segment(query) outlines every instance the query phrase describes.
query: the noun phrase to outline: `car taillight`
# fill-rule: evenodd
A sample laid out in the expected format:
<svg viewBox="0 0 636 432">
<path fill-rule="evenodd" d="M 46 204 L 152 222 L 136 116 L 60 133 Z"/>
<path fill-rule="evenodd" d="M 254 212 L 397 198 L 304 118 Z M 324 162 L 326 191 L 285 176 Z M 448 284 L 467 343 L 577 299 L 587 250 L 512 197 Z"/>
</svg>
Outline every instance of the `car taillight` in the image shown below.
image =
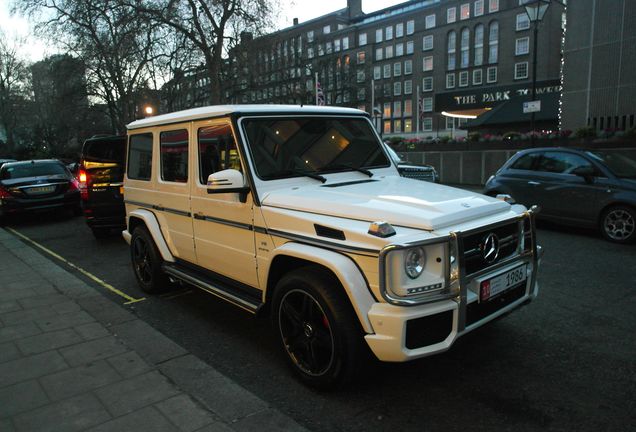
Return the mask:
<svg viewBox="0 0 636 432">
<path fill-rule="evenodd" d="M 78 190 L 80 189 L 80 185 L 77 179 L 76 178 L 72 178 L 70 182 L 70 190 Z"/>
<path fill-rule="evenodd" d="M 78 178 L 79 176 L 78 188 L 80 191 L 81 199 L 84 200 L 88 200 L 88 176 L 87 172 L 83 169 L 80 169 Z"/>
<path fill-rule="evenodd" d="M 0 186 L 0 199 L 10 199 L 15 198 L 2 186 Z"/>
</svg>

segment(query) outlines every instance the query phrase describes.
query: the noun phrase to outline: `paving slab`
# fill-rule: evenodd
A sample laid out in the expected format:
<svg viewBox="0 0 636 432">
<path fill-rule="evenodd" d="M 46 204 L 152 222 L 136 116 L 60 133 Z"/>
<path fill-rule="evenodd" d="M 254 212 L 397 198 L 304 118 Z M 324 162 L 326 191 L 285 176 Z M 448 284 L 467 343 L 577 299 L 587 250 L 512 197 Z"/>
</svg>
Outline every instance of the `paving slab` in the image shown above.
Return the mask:
<svg viewBox="0 0 636 432">
<path fill-rule="evenodd" d="M 83 341 L 84 339 L 72 329 L 65 329 L 63 330 L 49 332 L 21 339 L 16 342 L 17 346 L 23 354 L 27 355 L 39 353 L 65 347 L 76 344 Z"/>
<path fill-rule="evenodd" d="M 151 370 L 151 366 L 134 351 L 130 351 L 119 355 L 108 358 L 108 362 L 115 368 L 122 377 L 129 378 L 145 373 Z"/>
<path fill-rule="evenodd" d="M 181 431 L 164 417 L 154 407 L 148 407 L 143 409 L 112 420 L 90 429 L 89 432 L 119 432 L 124 431 L 147 432 L 164 432 Z"/>
<path fill-rule="evenodd" d="M 123 339 L 129 346 L 134 347 L 136 352 L 147 361 L 152 364 L 157 364 L 183 355 L 188 352 L 177 344 L 162 334 L 145 322 L 135 319 L 111 327 L 111 331 L 117 336 Z"/>
<path fill-rule="evenodd" d="M 65 358 L 69 365 L 74 366 L 84 364 L 116 355 L 127 351 L 126 346 L 119 340 L 113 336 L 109 336 L 102 338 L 76 344 L 59 350 L 60 354 Z"/>
<path fill-rule="evenodd" d="M 0 344 L 0 363 L 2 363 L 22 357 L 22 355 L 15 344 L 11 342 L 8 342 Z"/>
<path fill-rule="evenodd" d="M 50 351 L 17 359 L 0 364 L 0 388 L 27 380 L 43 376 L 68 368 L 67 364 L 61 356 L 55 351 Z"/>
<path fill-rule="evenodd" d="M 122 380 L 122 378 L 110 364 L 104 360 L 101 360 L 59 372 L 40 378 L 40 382 L 44 390 L 51 400 L 59 400 L 87 392 Z"/>
<path fill-rule="evenodd" d="M 6 387 L 0 388 L 0 418 L 5 417 L 13 416 L 17 414 L 37 408 L 48 403 L 49 399 L 38 382 L 37 380 L 30 380 Z"/>
<path fill-rule="evenodd" d="M 208 411 L 202 408 L 197 404 L 187 395 L 182 394 L 158 403 L 154 405 L 160 412 L 174 424 L 179 426 L 180 430 L 184 432 L 192 432 L 198 430 L 207 425 L 217 423 L 213 415 Z"/>
<path fill-rule="evenodd" d="M 42 330 L 34 323 L 29 322 L 29 323 L 20 324 L 11 326 L 6 326 L 0 329 L 0 343 L 11 341 L 30 336 L 37 334 L 42 333 Z"/>
</svg>

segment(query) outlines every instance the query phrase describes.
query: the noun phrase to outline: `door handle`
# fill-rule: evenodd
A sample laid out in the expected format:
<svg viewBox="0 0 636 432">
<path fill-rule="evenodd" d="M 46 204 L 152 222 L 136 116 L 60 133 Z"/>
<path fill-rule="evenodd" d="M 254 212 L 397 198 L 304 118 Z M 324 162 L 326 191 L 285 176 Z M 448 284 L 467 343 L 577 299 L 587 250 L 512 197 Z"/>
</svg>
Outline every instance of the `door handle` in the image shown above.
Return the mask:
<svg viewBox="0 0 636 432">
<path fill-rule="evenodd" d="M 540 182 L 534 181 L 528 181 L 528 184 L 533 186 L 537 186 L 541 184 Z"/>
</svg>

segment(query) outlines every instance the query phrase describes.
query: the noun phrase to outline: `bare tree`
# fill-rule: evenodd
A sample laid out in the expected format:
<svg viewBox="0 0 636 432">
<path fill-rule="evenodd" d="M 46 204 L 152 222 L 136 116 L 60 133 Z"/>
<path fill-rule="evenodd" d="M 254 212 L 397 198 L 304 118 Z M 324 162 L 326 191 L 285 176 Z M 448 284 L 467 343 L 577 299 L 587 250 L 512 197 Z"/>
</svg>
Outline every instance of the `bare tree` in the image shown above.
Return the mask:
<svg viewBox="0 0 636 432">
<path fill-rule="evenodd" d="M 6 135 L 7 152 L 13 152 L 16 141 L 17 127 L 20 116 L 20 112 L 26 109 L 28 90 L 28 80 L 29 76 L 26 62 L 20 58 L 19 53 L 22 43 L 19 39 L 9 40 L 4 33 L 0 29 L 0 124 Z"/>
<path fill-rule="evenodd" d="M 222 99 L 223 56 L 227 53 L 230 48 L 240 40 L 240 33 L 244 31 L 250 31 L 258 33 L 270 26 L 269 19 L 272 14 L 272 5 L 277 4 L 277 0 L 157 0 L 152 2 L 145 0 L 128 0 L 130 5 L 135 7 L 137 11 L 157 22 L 167 26 L 185 36 L 198 51 L 200 55 L 210 81 L 210 103 L 220 103 Z"/>
<path fill-rule="evenodd" d="M 152 62 L 156 53 L 153 49 L 157 33 L 153 25 L 133 8 L 122 0 L 21 0 L 14 3 L 14 9 L 27 14 L 39 21 L 37 28 L 83 60 L 86 66 L 87 84 L 90 95 L 106 103 L 114 131 L 122 131 L 126 123 L 136 118 L 138 95 L 145 90 L 149 81 L 148 65 Z"/>
</svg>

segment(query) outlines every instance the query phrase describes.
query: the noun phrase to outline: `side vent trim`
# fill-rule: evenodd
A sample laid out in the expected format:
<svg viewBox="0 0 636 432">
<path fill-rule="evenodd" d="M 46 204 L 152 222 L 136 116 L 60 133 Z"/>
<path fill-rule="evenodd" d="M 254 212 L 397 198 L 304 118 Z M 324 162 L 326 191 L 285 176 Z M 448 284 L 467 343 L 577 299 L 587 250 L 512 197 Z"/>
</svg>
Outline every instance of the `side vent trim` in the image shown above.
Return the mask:
<svg viewBox="0 0 636 432">
<path fill-rule="evenodd" d="M 340 230 L 320 225 L 314 224 L 315 231 L 318 236 L 333 239 L 345 241 L 346 239 L 344 232 Z"/>
</svg>

